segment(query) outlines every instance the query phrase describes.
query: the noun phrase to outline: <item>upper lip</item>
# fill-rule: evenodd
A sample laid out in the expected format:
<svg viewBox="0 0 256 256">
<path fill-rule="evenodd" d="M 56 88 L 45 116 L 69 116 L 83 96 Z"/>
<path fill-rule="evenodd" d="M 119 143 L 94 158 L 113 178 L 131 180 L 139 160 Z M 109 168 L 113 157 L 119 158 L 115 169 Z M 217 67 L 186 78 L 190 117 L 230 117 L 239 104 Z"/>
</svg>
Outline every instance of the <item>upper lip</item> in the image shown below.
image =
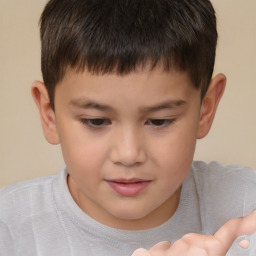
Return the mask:
<svg viewBox="0 0 256 256">
<path fill-rule="evenodd" d="M 130 184 L 144 182 L 150 182 L 150 180 L 136 178 L 126 179 L 120 178 L 122 179 L 113 179 L 107 180 L 108 182 L 119 183 L 126 184 Z"/>
</svg>

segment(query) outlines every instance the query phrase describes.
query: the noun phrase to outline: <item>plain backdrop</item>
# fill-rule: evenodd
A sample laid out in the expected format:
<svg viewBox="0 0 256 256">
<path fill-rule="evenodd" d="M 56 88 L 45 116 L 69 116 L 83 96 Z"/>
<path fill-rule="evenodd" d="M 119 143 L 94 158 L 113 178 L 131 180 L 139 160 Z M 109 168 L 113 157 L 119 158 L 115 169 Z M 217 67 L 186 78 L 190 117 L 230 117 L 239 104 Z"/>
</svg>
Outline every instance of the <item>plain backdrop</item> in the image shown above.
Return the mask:
<svg viewBox="0 0 256 256">
<path fill-rule="evenodd" d="M 64 165 L 61 154 L 60 146 L 51 146 L 45 141 L 42 131 L 38 113 L 31 96 L 30 88 L 33 81 L 41 79 L 40 64 L 40 46 L 38 22 L 42 10 L 47 0 L 0 0 L 0 141 L 0 187 L 17 181 L 57 173 Z M 227 75 L 228 81 L 225 93 L 218 110 L 212 130 L 205 139 L 198 141 L 195 158 L 206 161 L 216 160 L 226 164 L 237 164 L 250 166 L 256 169 L 256 43 L 256 0 L 212 0 L 217 13 L 219 37 L 215 73 L 221 72 Z"/>
</svg>

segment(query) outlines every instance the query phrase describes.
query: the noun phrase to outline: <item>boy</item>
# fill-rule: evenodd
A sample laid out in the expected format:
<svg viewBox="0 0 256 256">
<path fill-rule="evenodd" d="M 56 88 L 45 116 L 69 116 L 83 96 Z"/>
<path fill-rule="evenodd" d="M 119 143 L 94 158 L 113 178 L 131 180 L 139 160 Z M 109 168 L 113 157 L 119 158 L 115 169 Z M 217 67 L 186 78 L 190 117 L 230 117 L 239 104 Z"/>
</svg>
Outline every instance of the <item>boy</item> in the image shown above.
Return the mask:
<svg viewBox="0 0 256 256">
<path fill-rule="evenodd" d="M 214 64 L 217 35 L 214 11 L 208 0 L 189 1 L 161 0 L 108 0 L 52 0 L 47 5 L 41 17 L 42 67 L 44 83 L 38 81 L 33 84 L 32 93 L 39 110 L 46 139 L 51 144 L 61 144 L 66 167 L 57 176 L 38 179 L 4 188 L 0 196 L 0 251 L 4 255 L 130 255 L 139 247 L 149 249 L 157 243 L 166 240 L 174 243 L 190 232 L 212 236 L 224 223 L 233 218 L 247 215 L 255 209 L 256 175 L 252 169 L 235 166 L 224 167 L 215 162 L 208 165 L 202 162 L 192 162 L 196 140 L 206 136 L 212 124 L 217 107 L 225 87 L 225 76 L 220 74 L 212 78 Z M 232 238 L 233 230 L 228 226 L 221 253 L 226 253 L 236 236 Z M 242 233 L 253 233 L 256 229 L 248 215 L 251 228 L 242 229 Z M 207 240 L 210 236 L 198 236 L 192 244 Z M 217 246 L 210 246 L 209 255 L 214 255 Z M 203 251 L 209 242 L 199 246 Z M 239 226 L 235 233 L 240 236 Z M 187 251 L 181 255 L 192 255 Z"/>
</svg>

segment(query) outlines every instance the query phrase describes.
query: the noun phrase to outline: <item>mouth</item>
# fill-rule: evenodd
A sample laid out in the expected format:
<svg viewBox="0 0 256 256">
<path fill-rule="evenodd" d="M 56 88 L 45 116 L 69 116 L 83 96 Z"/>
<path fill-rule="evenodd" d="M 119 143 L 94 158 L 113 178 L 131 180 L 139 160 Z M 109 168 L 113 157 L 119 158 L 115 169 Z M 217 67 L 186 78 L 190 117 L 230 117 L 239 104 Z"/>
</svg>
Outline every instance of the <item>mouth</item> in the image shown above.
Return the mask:
<svg viewBox="0 0 256 256">
<path fill-rule="evenodd" d="M 106 181 L 113 190 L 118 194 L 125 197 L 133 197 L 139 195 L 151 182 L 150 180 L 134 179 L 128 179 L 130 180 L 122 179 L 118 179 L 114 180 L 106 180 Z"/>
</svg>

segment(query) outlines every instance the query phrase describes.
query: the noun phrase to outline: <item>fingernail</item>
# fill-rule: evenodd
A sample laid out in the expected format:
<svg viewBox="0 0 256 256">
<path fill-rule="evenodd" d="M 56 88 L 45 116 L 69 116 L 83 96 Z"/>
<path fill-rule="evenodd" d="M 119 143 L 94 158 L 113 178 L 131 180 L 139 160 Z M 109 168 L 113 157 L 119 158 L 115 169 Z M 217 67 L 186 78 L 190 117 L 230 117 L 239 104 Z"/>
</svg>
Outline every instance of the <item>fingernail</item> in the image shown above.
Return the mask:
<svg viewBox="0 0 256 256">
<path fill-rule="evenodd" d="M 243 241 L 242 239 L 239 243 L 239 246 L 244 249 L 247 249 L 249 247 L 250 243 L 250 241 L 245 239 Z"/>
</svg>

